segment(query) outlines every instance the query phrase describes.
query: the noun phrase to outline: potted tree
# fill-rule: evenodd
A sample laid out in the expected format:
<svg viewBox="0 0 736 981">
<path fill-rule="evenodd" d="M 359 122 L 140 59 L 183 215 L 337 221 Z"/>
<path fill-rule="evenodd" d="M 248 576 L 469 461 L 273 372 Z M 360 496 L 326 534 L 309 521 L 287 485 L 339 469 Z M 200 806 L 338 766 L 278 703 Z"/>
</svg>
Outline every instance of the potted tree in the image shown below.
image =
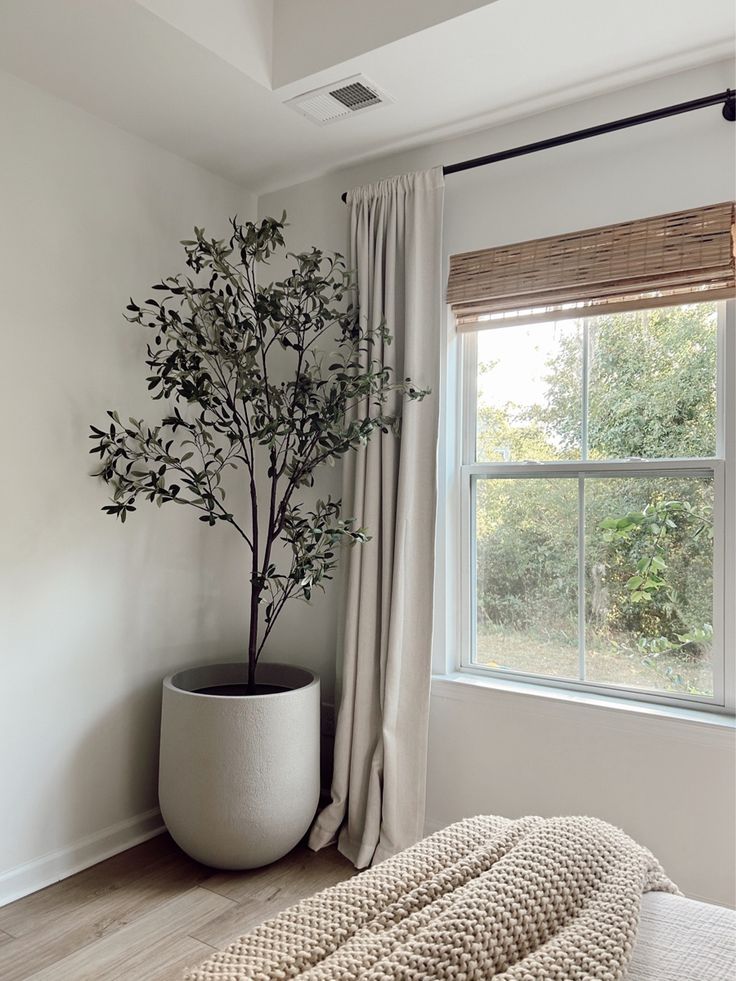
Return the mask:
<svg viewBox="0 0 736 981">
<path fill-rule="evenodd" d="M 204 665 L 175 673 L 163 682 L 159 793 L 163 817 L 177 843 L 195 859 L 220 868 L 249 868 L 269 863 L 289 851 L 304 834 L 316 809 L 319 791 L 319 680 L 311 671 L 258 660 L 285 604 L 295 598 L 307 600 L 333 576 L 341 543 L 365 543 L 368 533 L 341 515 L 341 501 L 329 499 L 306 506 L 299 491 L 312 485 L 316 468 L 337 459 L 394 424 L 402 397 L 421 399 L 426 393 L 407 380 L 395 383 L 380 359 L 381 346 L 391 341 L 385 325 L 374 329 L 362 323 L 353 299 L 354 283 L 342 257 L 317 250 L 287 255 L 292 269 L 281 281 L 259 284 L 258 271 L 275 252 L 284 251 L 285 216 L 256 223 L 233 220 L 228 240 L 208 239 L 200 228 L 184 246 L 188 271 L 156 283 L 157 296 L 138 306 L 131 298 L 126 319 L 152 331 L 147 350 L 148 386 L 153 398 L 168 403 L 161 421 L 153 426 L 110 410 L 104 427 L 91 426 L 92 451 L 102 462 L 95 474 L 112 488 L 112 499 L 102 510 L 124 523 L 139 500 L 190 507 L 206 525 L 228 524 L 248 557 L 246 594 L 250 617 L 243 661 Z M 230 510 L 228 494 L 239 477 L 246 490 L 246 515 Z"/>
</svg>

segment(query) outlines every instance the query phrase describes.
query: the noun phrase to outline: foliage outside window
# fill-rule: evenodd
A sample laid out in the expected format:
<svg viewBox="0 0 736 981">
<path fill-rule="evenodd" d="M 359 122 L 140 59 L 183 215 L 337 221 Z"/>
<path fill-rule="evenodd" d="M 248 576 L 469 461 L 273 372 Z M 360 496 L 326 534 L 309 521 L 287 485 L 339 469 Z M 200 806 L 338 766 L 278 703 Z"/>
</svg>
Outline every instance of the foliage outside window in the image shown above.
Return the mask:
<svg viewBox="0 0 736 981">
<path fill-rule="evenodd" d="M 718 425 L 719 309 L 715 303 L 700 303 L 539 324 L 494 327 L 465 336 L 469 357 L 464 478 L 469 521 L 468 580 L 470 630 L 464 656 L 465 668 L 650 695 L 659 699 L 717 703 L 723 693 L 722 632 L 715 595 L 722 584 L 719 508 L 723 508 L 724 441 Z"/>
</svg>

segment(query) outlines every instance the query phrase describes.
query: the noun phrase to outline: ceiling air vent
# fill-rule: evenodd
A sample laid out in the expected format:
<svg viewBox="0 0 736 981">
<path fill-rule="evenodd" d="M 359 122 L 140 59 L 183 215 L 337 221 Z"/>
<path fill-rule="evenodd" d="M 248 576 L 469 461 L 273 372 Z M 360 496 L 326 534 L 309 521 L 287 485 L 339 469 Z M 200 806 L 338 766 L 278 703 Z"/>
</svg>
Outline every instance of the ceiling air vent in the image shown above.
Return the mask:
<svg viewBox="0 0 736 981">
<path fill-rule="evenodd" d="M 356 75 L 305 93 L 288 100 L 285 104 L 289 105 L 308 118 L 320 125 L 329 124 L 393 101 L 388 95 L 363 75 Z"/>
</svg>

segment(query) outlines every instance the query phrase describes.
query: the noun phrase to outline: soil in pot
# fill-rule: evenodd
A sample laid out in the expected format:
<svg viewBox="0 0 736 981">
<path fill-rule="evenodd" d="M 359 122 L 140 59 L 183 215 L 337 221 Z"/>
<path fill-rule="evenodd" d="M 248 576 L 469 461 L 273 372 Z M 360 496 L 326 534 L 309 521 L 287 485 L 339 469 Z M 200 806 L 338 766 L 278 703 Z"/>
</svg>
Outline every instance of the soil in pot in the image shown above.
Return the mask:
<svg viewBox="0 0 736 981">
<path fill-rule="evenodd" d="M 260 695 L 286 692 L 292 690 L 282 686 L 263 684 L 256 684 L 253 690 L 249 689 L 248 684 L 224 684 L 195 689 L 194 693 L 199 694 L 223 696 L 239 696 Z"/>
</svg>

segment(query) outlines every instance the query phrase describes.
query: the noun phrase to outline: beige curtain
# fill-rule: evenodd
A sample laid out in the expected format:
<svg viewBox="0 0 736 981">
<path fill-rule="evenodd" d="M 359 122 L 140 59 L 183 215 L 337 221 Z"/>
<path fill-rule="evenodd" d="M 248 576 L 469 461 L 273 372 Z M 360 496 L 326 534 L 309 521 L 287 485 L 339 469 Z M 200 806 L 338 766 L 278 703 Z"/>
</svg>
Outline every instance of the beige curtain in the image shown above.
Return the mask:
<svg viewBox="0 0 736 981">
<path fill-rule="evenodd" d="M 441 228 L 444 183 L 440 167 L 430 171 L 401 176 L 349 192 L 350 258 L 357 275 L 361 316 L 376 327 L 384 317 L 395 342 L 383 350 L 384 361 L 399 379 L 407 377 L 433 393 L 423 401 L 404 403 L 400 435 L 377 435 L 367 446 L 346 458 L 343 485 L 344 512 L 370 531 L 373 540 L 350 551 L 346 558 L 344 593 L 341 696 L 337 720 L 332 801 L 317 818 L 308 843 L 316 850 L 338 838 L 338 847 L 359 869 L 380 861 L 418 840 L 423 834 L 431 652 L 441 307 Z"/>
</svg>

